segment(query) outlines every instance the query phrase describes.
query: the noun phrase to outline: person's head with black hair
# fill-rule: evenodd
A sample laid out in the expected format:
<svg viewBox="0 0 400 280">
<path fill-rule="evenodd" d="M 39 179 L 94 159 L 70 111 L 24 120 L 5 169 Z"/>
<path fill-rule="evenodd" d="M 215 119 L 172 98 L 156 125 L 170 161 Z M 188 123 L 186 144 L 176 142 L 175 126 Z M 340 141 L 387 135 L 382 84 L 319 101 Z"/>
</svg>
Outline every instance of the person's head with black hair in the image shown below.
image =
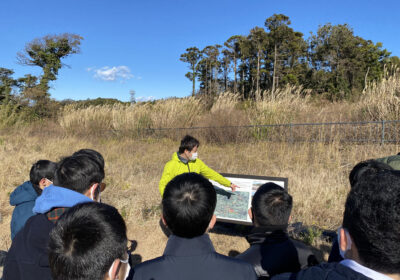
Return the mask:
<svg viewBox="0 0 400 280">
<path fill-rule="evenodd" d="M 178 152 L 179 155 L 189 160 L 195 160 L 197 157 L 197 150 L 200 145 L 200 142 L 195 138 L 189 135 L 186 135 L 181 141 L 180 146 Z"/>
<path fill-rule="evenodd" d="M 30 170 L 30 181 L 33 186 L 34 189 L 39 196 L 41 194 L 43 189 L 53 183 L 55 172 L 57 168 L 57 163 L 47 160 L 40 160 L 35 163 L 32 166 Z"/>
<path fill-rule="evenodd" d="M 252 199 L 251 207 L 249 210 L 249 215 L 253 221 L 254 225 L 259 227 L 272 226 L 287 226 L 290 216 L 293 204 L 291 195 L 283 188 L 278 185 L 274 183 L 266 183 L 259 187 Z"/>
<path fill-rule="evenodd" d="M 123 279 L 129 272 L 127 249 L 127 243 L 126 226 L 124 221 L 117 209 L 106 204 L 96 203 L 82 203 L 71 208 L 60 217 L 55 226 L 50 233 L 50 237 L 48 246 L 49 250 L 49 263 L 53 280 L 71 280 L 86 279 L 93 280 L 116 279 Z"/>
<path fill-rule="evenodd" d="M 58 163 L 58 167 L 55 173 L 54 185 L 72 190 L 83 194 L 94 200 L 99 200 L 100 188 L 101 183 L 104 178 L 104 170 L 97 161 L 95 161 L 92 157 L 85 155 L 77 155 L 64 158 Z"/>
<path fill-rule="evenodd" d="M 367 176 L 373 175 L 377 173 L 382 170 L 393 170 L 393 168 L 387 164 L 373 159 L 368 160 L 362 161 L 355 165 L 351 171 L 349 175 L 350 186 L 352 187 L 361 179 Z"/>
<path fill-rule="evenodd" d="M 368 176 L 368 178 L 359 180 L 352 188 L 346 200 L 343 222 L 343 227 L 339 229 L 339 246 L 341 253 L 345 258 L 352 259 L 373 270 L 389 275 L 396 275 L 400 278 L 400 175 L 400 171 L 390 170 L 381 170 L 373 174 Z"/>
<path fill-rule="evenodd" d="M 96 161 L 97 161 L 100 166 L 104 169 L 105 168 L 105 164 L 103 156 L 98 152 L 96 150 L 90 149 L 82 149 L 77 151 L 71 156 L 84 155 L 88 156 L 90 157 Z"/>
<path fill-rule="evenodd" d="M 187 238 L 191 238 L 203 235 L 206 231 L 214 226 L 216 219 L 214 212 L 216 205 L 216 192 L 212 184 L 205 178 L 201 175 L 194 173 L 185 173 L 177 176 L 168 183 L 165 189 L 162 201 L 162 220 L 175 236 Z"/>
<path fill-rule="evenodd" d="M 72 156 L 74 156 L 83 155 L 88 156 L 94 160 L 100 165 L 104 173 L 105 163 L 104 158 L 98 151 L 91 149 L 85 148 L 87 149 L 82 149 L 75 152 Z M 106 184 L 102 182 L 100 186 L 100 188 L 101 192 L 105 190 L 106 186 Z"/>
</svg>

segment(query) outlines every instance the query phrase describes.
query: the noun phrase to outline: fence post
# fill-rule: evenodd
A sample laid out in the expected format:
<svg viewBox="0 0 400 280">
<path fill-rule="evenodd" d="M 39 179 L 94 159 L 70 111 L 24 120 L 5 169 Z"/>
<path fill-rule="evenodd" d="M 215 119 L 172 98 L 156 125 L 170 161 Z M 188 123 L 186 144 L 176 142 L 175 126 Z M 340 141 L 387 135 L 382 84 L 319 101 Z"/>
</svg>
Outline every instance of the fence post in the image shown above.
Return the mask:
<svg viewBox="0 0 400 280">
<path fill-rule="evenodd" d="M 294 142 L 293 137 L 292 127 L 293 127 L 292 123 L 289 124 L 290 132 L 290 143 L 293 143 Z"/>
<path fill-rule="evenodd" d="M 385 137 L 385 120 L 382 120 L 382 130 L 381 141 L 381 145 L 384 145 Z"/>
</svg>

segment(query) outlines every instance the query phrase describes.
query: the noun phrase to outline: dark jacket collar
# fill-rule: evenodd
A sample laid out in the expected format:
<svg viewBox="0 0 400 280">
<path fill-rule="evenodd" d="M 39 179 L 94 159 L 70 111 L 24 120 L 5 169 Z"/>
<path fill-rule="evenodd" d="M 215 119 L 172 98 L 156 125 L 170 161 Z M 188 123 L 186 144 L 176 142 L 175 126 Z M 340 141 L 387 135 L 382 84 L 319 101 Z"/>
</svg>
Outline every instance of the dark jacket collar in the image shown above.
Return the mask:
<svg viewBox="0 0 400 280">
<path fill-rule="evenodd" d="M 287 232 L 287 225 L 278 225 L 276 226 L 275 226 L 254 227 L 249 235 L 246 236 L 247 241 L 252 245 L 253 244 L 259 244 L 267 242 L 268 243 L 278 243 L 283 242 L 289 239 Z"/>
<path fill-rule="evenodd" d="M 179 237 L 175 235 L 171 235 L 168 240 L 164 253 L 164 255 L 177 256 L 192 256 L 209 254 L 215 252 L 215 250 L 209 237 L 207 233 L 197 237 L 191 238 L 185 238 Z"/>
<path fill-rule="evenodd" d="M 178 159 L 185 164 L 188 164 L 189 160 L 181 156 L 180 155 L 178 151 L 177 153 Z"/>
</svg>

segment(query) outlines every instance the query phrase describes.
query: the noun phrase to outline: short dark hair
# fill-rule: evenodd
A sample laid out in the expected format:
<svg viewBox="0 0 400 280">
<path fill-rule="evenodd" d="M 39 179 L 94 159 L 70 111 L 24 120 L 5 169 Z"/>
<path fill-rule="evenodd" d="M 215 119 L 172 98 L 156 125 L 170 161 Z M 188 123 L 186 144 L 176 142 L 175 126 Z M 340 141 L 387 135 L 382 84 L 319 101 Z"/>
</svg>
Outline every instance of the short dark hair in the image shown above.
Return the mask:
<svg viewBox="0 0 400 280">
<path fill-rule="evenodd" d="M 370 175 L 374 175 L 375 174 L 381 170 L 393 170 L 393 168 L 387 164 L 378 161 L 373 159 L 368 160 L 362 161 L 355 165 L 351 171 L 349 175 L 349 179 L 351 187 L 353 187 L 360 179 Z"/>
<path fill-rule="evenodd" d="M 192 151 L 196 146 L 199 147 L 200 143 L 197 139 L 189 135 L 186 135 L 181 141 L 178 153 L 184 153 L 185 150 Z"/>
<path fill-rule="evenodd" d="M 174 235 L 186 238 L 192 238 L 204 234 L 208 227 L 213 215 L 216 205 L 216 192 L 212 184 L 205 178 L 201 175 L 194 173 L 185 173 L 174 177 L 166 186 L 162 201 L 163 215 L 167 225 Z"/>
<path fill-rule="evenodd" d="M 85 148 L 87 149 L 82 149 L 75 152 L 72 156 L 83 155 L 89 156 L 90 157 L 96 161 L 104 170 L 105 166 L 105 162 L 103 157 L 100 153 L 95 150 Z"/>
<path fill-rule="evenodd" d="M 400 171 L 390 170 L 381 170 L 367 178 L 367 180 L 359 180 L 355 186 L 351 189 L 346 201 L 343 222 L 343 227 L 347 229 L 354 241 L 362 264 L 371 269 L 384 273 L 392 274 L 400 272 L 400 175 Z"/>
<path fill-rule="evenodd" d="M 287 225 L 291 212 L 293 203 L 292 201 L 292 197 L 285 189 L 274 183 L 266 183 L 259 187 L 252 199 L 252 208 L 253 218 L 256 222 L 258 226 L 283 225 Z"/>
<path fill-rule="evenodd" d="M 30 170 L 30 181 L 34 188 L 36 192 L 40 195 L 42 191 L 39 186 L 39 183 L 42 178 L 46 178 L 51 181 L 55 180 L 54 179 L 55 172 L 57 168 L 57 163 L 47 160 L 40 160 L 35 163 L 32 166 Z"/>
<path fill-rule="evenodd" d="M 56 280 L 64 280 L 85 279 L 102 280 L 108 271 L 115 259 L 123 259 L 127 248 L 126 224 L 117 209 L 109 205 L 100 203 L 90 202 L 76 205 L 62 215 L 50 233 L 49 246 L 49 261 L 52 277 Z"/>
<path fill-rule="evenodd" d="M 90 157 L 85 155 L 79 155 L 63 158 L 59 163 L 55 175 L 54 183 L 55 185 L 76 191 L 80 193 L 84 193 L 94 183 L 100 183 L 104 178 L 104 170 L 99 164 L 99 163 Z"/>
</svg>

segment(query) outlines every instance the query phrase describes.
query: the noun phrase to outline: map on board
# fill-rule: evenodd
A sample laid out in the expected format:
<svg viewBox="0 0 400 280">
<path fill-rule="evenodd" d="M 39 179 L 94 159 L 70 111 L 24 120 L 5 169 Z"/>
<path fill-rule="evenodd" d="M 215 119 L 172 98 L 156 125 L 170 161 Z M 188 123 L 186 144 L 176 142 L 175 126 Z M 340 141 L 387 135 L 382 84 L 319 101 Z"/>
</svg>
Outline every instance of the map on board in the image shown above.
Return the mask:
<svg viewBox="0 0 400 280">
<path fill-rule="evenodd" d="M 217 204 L 215 214 L 217 216 L 217 220 L 227 222 L 243 224 L 251 224 L 251 220 L 247 213 L 251 205 L 251 201 L 254 194 L 259 187 L 264 184 L 270 182 L 276 183 L 283 188 L 287 189 L 288 178 L 283 178 L 245 175 L 227 174 L 222 174 L 230 181 L 238 186 L 238 189 L 233 193 L 230 188 L 225 187 L 214 181 L 210 180 L 213 184 L 217 193 Z"/>
</svg>

